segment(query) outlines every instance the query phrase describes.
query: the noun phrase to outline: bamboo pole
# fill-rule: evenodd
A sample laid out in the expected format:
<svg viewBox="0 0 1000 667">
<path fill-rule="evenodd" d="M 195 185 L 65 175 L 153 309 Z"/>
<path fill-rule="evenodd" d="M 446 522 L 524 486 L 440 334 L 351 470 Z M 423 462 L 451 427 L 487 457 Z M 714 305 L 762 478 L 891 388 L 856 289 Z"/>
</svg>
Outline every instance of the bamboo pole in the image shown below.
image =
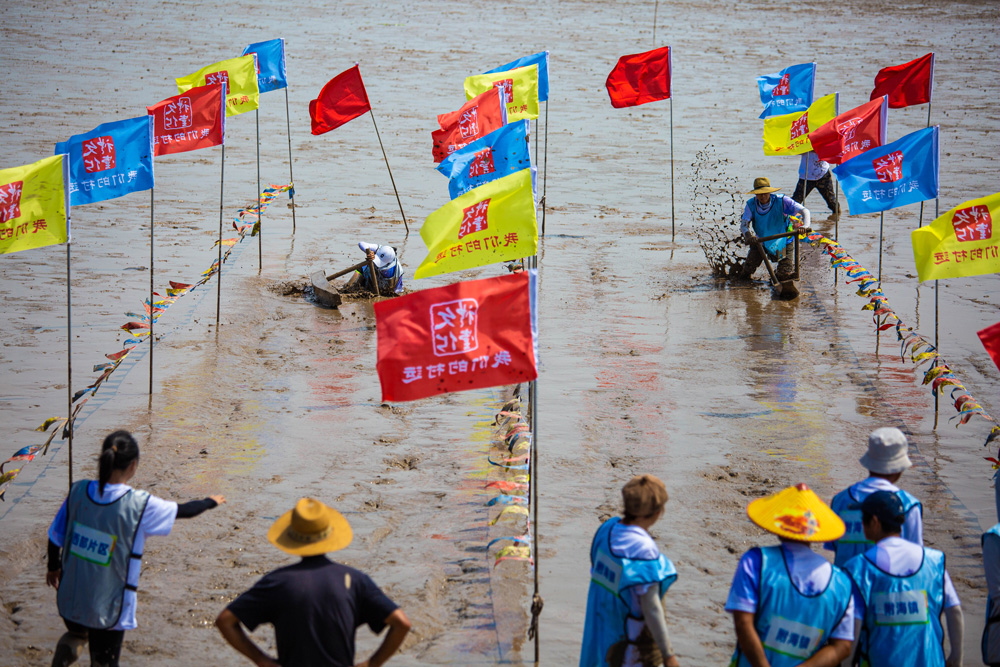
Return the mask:
<svg viewBox="0 0 1000 667">
<path fill-rule="evenodd" d="M 290 122 L 289 107 L 288 88 L 286 83 L 285 89 L 286 107 L 286 126 L 288 143 L 289 157 L 289 178 L 292 188 L 290 192 L 290 196 L 293 219 L 293 235 L 296 230 L 296 216 L 294 198 L 294 181 L 292 165 L 292 152 L 290 136 Z"/>
<path fill-rule="evenodd" d="M 372 113 L 371 107 L 369 110 L 380 146 L 387 168 L 401 214 L 406 232 L 406 236 L 408 236 L 409 232 L 408 226 L 401 202 L 388 161 L 387 156 L 382 143 L 373 112 Z"/>
</svg>

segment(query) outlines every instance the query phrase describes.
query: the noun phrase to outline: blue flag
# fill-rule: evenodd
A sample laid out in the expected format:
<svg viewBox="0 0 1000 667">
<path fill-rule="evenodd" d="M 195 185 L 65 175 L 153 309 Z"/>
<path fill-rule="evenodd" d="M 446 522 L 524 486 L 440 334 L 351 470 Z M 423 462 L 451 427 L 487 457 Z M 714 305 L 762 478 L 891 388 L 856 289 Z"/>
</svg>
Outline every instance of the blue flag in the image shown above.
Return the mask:
<svg viewBox="0 0 1000 667">
<path fill-rule="evenodd" d="M 776 73 L 763 75 L 757 78 L 760 96 L 764 109 L 759 118 L 764 118 L 775 115 L 782 115 L 807 110 L 813 101 L 816 67 L 816 63 L 807 63 L 788 67 Z"/>
<path fill-rule="evenodd" d="M 851 215 L 883 211 L 893 208 L 938 197 L 939 186 L 939 127 L 935 126 L 911 133 L 887 145 L 870 149 L 834 168 L 835 173 L 847 198 Z"/>
<path fill-rule="evenodd" d="M 498 179 L 531 166 L 527 137 L 529 120 L 523 120 L 510 123 L 470 143 L 446 157 L 436 168 L 449 179 L 449 191 L 452 199 L 488 182 Z M 533 186 L 535 172 L 532 168 Z"/>
<path fill-rule="evenodd" d="M 135 118 L 103 124 L 87 133 L 71 136 L 67 141 L 56 143 L 55 154 L 68 154 L 70 177 L 69 184 L 71 207 L 108 200 L 132 193 L 151 189 L 154 185 L 153 156 L 154 117 L 149 114 Z"/>
<path fill-rule="evenodd" d="M 523 57 L 483 73 L 487 74 L 501 72 L 534 64 L 538 64 L 538 97 L 539 101 L 547 101 L 549 92 L 548 77 L 548 51 L 544 51 L 532 55 Z"/>
<path fill-rule="evenodd" d="M 257 58 L 257 71 L 259 92 L 264 93 L 287 87 L 287 75 L 286 71 L 284 41 L 282 37 L 270 40 L 251 44 L 245 48 L 241 56 L 256 54 Z"/>
</svg>

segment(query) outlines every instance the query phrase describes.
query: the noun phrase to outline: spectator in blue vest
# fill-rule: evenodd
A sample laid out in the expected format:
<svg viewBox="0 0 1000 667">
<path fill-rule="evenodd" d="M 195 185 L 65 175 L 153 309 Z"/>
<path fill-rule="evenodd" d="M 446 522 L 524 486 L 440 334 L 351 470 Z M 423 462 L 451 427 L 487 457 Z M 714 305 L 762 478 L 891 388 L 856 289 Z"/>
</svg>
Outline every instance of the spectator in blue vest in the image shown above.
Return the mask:
<svg viewBox="0 0 1000 667">
<path fill-rule="evenodd" d="M 906 437 L 898 428 L 884 427 L 875 430 L 869 435 L 867 453 L 858 460 L 869 472 L 869 477 L 836 494 L 832 500 L 831 507 L 845 523 L 846 531 L 841 539 L 826 544 L 824 548 L 835 551 L 835 564 L 842 566 L 853 557 L 867 550 L 872 544 L 865 538 L 861 518 L 860 504 L 867 496 L 877 491 L 889 491 L 898 495 L 906 512 L 901 534 L 903 538 L 918 545 L 922 545 L 922 505 L 915 497 L 894 485 L 912 464 L 908 456 L 908 442 Z"/>
<path fill-rule="evenodd" d="M 835 667 L 849 655 L 854 636 L 853 607 L 850 579 L 845 572 L 812 550 L 811 543 L 838 538 L 844 531 L 843 523 L 821 499 L 803 483 L 772 495 L 752 501 L 746 509 L 749 517 L 756 525 L 779 537 L 780 545 L 750 548 L 740 559 L 725 607 L 733 616 L 738 643 L 729 667 Z"/>
<path fill-rule="evenodd" d="M 862 554 L 852 557 L 844 567 L 852 579 L 854 590 L 854 615 L 858 622 L 858 652 L 862 664 L 872 667 L 897 667 L 903 665 L 919 665 L 923 667 L 961 667 L 964 624 L 960 603 L 945 565 L 945 555 L 940 551 L 920 546 L 901 538 L 900 533 L 907 512 L 897 493 L 889 491 L 876 491 L 866 497 L 860 506 L 865 535 L 874 545 Z M 943 648 L 942 611 L 946 617 L 951 652 L 946 661 Z"/>
<path fill-rule="evenodd" d="M 776 194 L 780 189 L 771 186 L 768 177 L 759 177 L 754 180 L 754 188 L 747 193 L 755 196 L 747 201 L 741 219 L 741 231 L 744 241 L 749 247 L 749 252 L 737 277 L 744 280 L 749 280 L 765 258 L 758 249 L 757 237 L 766 237 L 791 231 L 791 222 L 788 217 L 794 215 L 800 217 L 801 226 L 810 227 L 810 211 L 791 198 Z M 769 259 L 778 263 L 775 271 L 778 281 L 788 280 L 794 272 L 793 261 L 788 249 L 793 242 L 789 237 L 760 242 Z"/>
<path fill-rule="evenodd" d="M 982 535 L 982 547 L 984 567 L 988 590 L 986 620 L 981 645 L 983 663 L 991 667 L 1000 667 L 1000 523 L 997 523 Z M 994 476 L 994 482 L 997 516 L 1000 520 L 1000 470 Z"/>
</svg>

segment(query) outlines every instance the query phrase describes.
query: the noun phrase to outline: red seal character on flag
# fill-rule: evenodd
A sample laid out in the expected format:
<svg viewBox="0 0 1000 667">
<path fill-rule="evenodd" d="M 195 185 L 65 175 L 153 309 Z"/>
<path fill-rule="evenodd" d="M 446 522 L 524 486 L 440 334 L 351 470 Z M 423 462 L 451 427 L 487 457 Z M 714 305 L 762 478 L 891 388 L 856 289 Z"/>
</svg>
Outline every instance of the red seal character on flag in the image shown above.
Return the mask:
<svg viewBox="0 0 1000 667">
<path fill-rule="evenodd" d="M 193 114 L 191 101 L 189 97 L 180 97 L 175 102 L 168 104 L 164 107 L 163 121 L 165 130 L 178 130 L 191 127 L 193 120 Z"/>
<path fill-rule="evenodd" d="M 469 167 L 469 177 L 471 178 L 484 175 L 495 172 L 492 150 L 490 146 L 476 153 Z"/>
<path fill-rule="evenodd" d="M 490 199 L 487 198 L 463 210 L 463 218 L 459 229 L 458 240 L 469 234 L 485 230 L 488 228 L 488 220 L 487 216 Z"/>
<path fill-rule="evenodd" d="M 801 136 L 808 134 L 808 113 L 804 113 L 801 117 L 792 123 L 790 130 L 790 138 L 795 139 Z"/>
<path fill-rule="evenodd" d="M 433 338 L 432 344 L 433 352 L 436 356 L 448 356 L 478 350 L 478 303 L 476 299 L 468 298 L 452 301 L 432 304 L 430 308 L 431 326 Z"/>
<path fill-rule="evenodd" d="M 479 134 L 478 109 L 474 107 L 463 112 L 459 120 L 459 128 L 462 138 L 468 138 L 477 136 Z"/>
<path fill-rule="evenodd" d="M 887 183 L 899 180 L 902 176 L 903 151 L 895 151 L 887 155 L 873 160 L 873 165 L 880 182 Z"/>
<path fill-rule="evenodd" d="M 862 123 L 863 119 L 859 117 L 854 117 L 841 124 L 836 129 L 845 142 L 854 139 L 857 131 L 857 126 Z"/>
<path fill-rule="evenodd" d="M 789 74 L 785 73 L 777 85 L 772 89 L 772 97 L 782 96 L 790 94 L 790 83 Z"/>
<path fill-rule="evenodd" d="M 222 70 L 222 71 L 211 73 L 207 73 L 205 76 L 205 85 L 222 84 L 227 94 L 229 85 L 228 83 L 229 79 L 228 70 Z"/>
<path fill-rule="evenodd" d="M 504 79 L 493 82 L 493 88 L 499 88 L 504 94 L 506 103 L 510 104 L 513 100 L 513 79 Z"/>
<path fill-rule="evenodd" d="M 89 139 L 82 142 L 82 155 L 85 171 L 91 173 L 115 168 L 116 164 L 115 159 L 115 148 L 112 136 L 103 136 Z"/>
<path fill-rule="evenodd" d="M 978 205 L 967 208 L 959 209 L 954 215 L 952 221 L 957 240 L 961 242 L 987 240 L 991 239 L 992 233 L 992 221 L 989 207 L 985 205 Z"/>
<path fill-rule="evenodd" d="M 19 207 L 23 185 L 23 181 L 17 181 L 0 186 L 0 223 L 4 223 L 20 216 L 20 209 Z"/>
</svg>

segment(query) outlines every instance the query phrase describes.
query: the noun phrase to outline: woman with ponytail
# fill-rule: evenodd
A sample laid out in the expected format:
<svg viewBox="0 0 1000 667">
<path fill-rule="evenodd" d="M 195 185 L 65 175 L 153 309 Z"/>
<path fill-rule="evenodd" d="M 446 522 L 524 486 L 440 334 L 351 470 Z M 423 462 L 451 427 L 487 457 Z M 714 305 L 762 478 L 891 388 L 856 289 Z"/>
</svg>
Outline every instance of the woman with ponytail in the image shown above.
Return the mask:
<svg viewBox="0 0 1000 667">
<path fill-rule="evenodd" d="M 88 641 L 92 666 L 116 667 L 119 663 L 124 631 L 136 628 L 136 593 L 146 535 L 168 535 L 176 518 L 192 518 L 226 501 L 218 494 L 180 505 L 127 486 L 139 463 L 139 446 L 129 432 L 120 429 L 104 439 L 98 464 L 98 480 L 81 480 L 74 484 L 49 529 L 47 584 L 57 589 L 58 610 L 68 630 L 57 643 L 52 665 L 61 667 L 75 663 Z"/>
</svg>

